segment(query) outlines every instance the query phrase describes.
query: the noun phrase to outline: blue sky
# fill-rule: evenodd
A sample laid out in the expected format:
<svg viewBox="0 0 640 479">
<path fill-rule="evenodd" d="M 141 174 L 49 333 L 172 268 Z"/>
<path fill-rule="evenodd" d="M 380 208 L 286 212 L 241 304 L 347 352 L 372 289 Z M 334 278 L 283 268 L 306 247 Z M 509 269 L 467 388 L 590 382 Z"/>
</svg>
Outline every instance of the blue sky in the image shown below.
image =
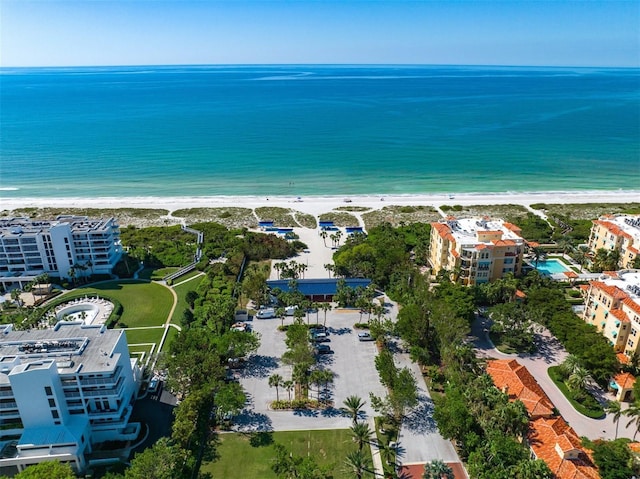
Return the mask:
<svg viewBox="0 0 640 479">
<path fill-rule="evenodd" d="M 349 0 L 337 1 L 307 0 L 235 1 L 87 0 L 0 0 L 0 66 L 76 66 L 83 65 L 312 63 L 549 65 L 560 66 L 640 66 L 640 1 L 461 1 Z"/>
</svg>

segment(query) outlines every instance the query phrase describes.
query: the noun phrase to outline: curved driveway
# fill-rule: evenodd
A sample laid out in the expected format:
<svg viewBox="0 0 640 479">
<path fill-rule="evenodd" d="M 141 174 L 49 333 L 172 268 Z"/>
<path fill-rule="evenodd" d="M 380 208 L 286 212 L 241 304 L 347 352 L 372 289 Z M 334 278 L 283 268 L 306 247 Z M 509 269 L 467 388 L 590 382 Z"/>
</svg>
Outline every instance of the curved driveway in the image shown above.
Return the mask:
<svg viewBox="0 0 640 479">
<path fill-rule="evenodd" d="M 472 340 L 479 357 L 501 359 L 515 359 L 526 367 L 535 378 L 563 417 L 574 429 L 579 436 L 585 436 L 591 439 L 603 438 L 608 439 L 614 439 L 616 427 L 612 419 L 612 414 L 600 419 L 591 419 L 577 412 L 550 378 L 547 372 L 548 367 L 560 364 L 568 354 L 561 344 L 546 329 L 541 333 L 536 333 L 535 340 L 539 350 L 533 354 L 504 354 L 498 351 L 487 337 L 486 331 L 489 326 L 489 319 L 477 316 L 472 325 Z M 624 437 L 633 438 L 635 431 L 633 424 L 626 428 L 629 418 L 622 416 L 619 421 L 618 428 L 618 437 Z M 595 386 L 593 392 L 602 399 L 614 399 L 611 395 L 605 393 Z M 627 408 L 627 404 L 623 403 L 623 408 Z"/>
</svg>

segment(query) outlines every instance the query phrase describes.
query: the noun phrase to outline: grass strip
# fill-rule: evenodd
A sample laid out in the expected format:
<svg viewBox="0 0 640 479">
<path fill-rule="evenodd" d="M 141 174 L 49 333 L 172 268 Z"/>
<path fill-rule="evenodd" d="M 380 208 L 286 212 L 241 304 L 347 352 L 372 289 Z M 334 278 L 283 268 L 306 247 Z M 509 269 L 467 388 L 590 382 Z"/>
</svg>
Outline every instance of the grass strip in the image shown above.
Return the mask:
<svg viewBox="0 0 640 479">
<path fill-rule="evenodd" d="M 588 408 L 574 399 L 572 393 L 564 381 L 562 381 L 560 373 L 560 366 L 551 366 L 547 371 L 549 376 L 567 399 L 574 408 L 577 411 L 585 416 L 595 419 L 599 419 L 603 417 L 605 413 L 602 407 L 598 406 L 598 408 Z M 586 394 L 591 395 L 587 391 Z"/>
</svg>

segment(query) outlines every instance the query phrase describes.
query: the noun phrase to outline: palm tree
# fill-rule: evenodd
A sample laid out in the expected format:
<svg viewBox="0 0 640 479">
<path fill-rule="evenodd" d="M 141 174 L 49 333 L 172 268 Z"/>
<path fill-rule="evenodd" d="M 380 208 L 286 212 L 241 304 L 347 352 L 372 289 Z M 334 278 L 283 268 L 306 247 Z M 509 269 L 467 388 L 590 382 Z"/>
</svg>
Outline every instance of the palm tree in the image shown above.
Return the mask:
<svg viewBox="0 0 640 479">
<path fill-rule="evenodd" d="M 368 454 L 363 453 L 363 451 L 353 451 L 346 456 L 345 463 L 349 472 L 350 472 L 358 479 L 362 479 L 363 475 L 367 472 L 371 471 L 372 466 Z"/>
<path fill-rule="evenodd" d="M 325 391 L 327 389 L 328 385 L 334 381 L 334 374 L 331 370 L 325 369 L 326 370 L 322 370 L 322 380 L 324 387 Z"/>
<path fill-rule="evenodd" d="M 285 308 L 281 307 L 280 307 L 276 309 L 276 316 L 280 318 L 281 320 L 281 325 L 283 328 L 284 324 L 284 320 L 286 316 L 285 312 Z"/>
<path fill-rule="evenodd" d="M 612 419 L 616 427 L 615 435 L 614 439 L 617 439 L 618 432 L 619 420 L 623 413 L 620 402 L 616 401 L 608 401 L 605 410 L 608 414 L 612 414 Z"/>
<path fill-rule="evenodd" d="M 577 356 L 569 354 L 561 364 L 560 367 L 566 378 L 570 376 L 581 367 L 581 363 Z"/>
<path fill-rule="evenodd" d="M 580 391 L 584 390 L 591 378 L 589 372 L 585 368 L 579 367 L 571 374 L 566 382 L 567 386 L 574 391 Z"/>
<path fill-rule="evenodd" d="M 535 266 L 537 269 L 539 261 L 544 261 L 546 257 L 546 253 L 545 250 L 538 246 L 532 248 L 532 252 L 534 260 Z"/>
<path fill-rule="evenodd" d="M 422 479 L 456 479 L 452 469 L 441 460 L 434 460 L 430 462 L 425 464 L 425 469 L 423 474 Z"/>
<path fill-rule="evenodd" d="M 354 426 L 357 422 L 358 416 L 359 416 L 366 403 L 359 397 L 355 395 L 351 395 L 346 398 L 343 402 L 344 407 L 340 409 L 344 414 L 350 416 L 352 420 Z"/>
<path fill-rule="evenodd" d="M 358 450 L 361 451 L 366 443 L 370 442 L 372 437 L 373 433 L 369 425 L 365 422 L 357 422 L 350 428 L 352 433 L 354 442 L 358 442 Z"/>
<path fill-rule="evenodd" d="M 334 271 L 334 265 L 330 263 L 324 265 L 324 269 L 327 270 L 330 278 L 331 276 L 332 271 Z"/>
<path fill-rule="evenodd" d="M 324 245 L 326 248 L 326 239 L 328 236 L 328 235 L 327 231 L 323 229 L 320 233 L 320 236 L 323 240 Z"/>
<path fill-rule="evenodd" d="M 324 382 L 324 378 L 323 371 L 321 370 L 316 369 L 311 372 L 309 376 L 309 381 L 310 383 L 315 385 L 317 389 L 317 399 L 319 403 L 320 401 L 320 395 L 321 387 L 320 387 Z"/>
<path fill-rule="evenodd" d="M 332 306 L 331 303 L 327 302 L 321 302 L 323 303 L 319 303 L 319 309 L 322 309 L 324 313 L 324 322 L 323 324 L 326 328 L 326 324 L 327 312 L 332 310 Z"/>
<path fill-rule="evenodd" d="M 282 383 L 282 387 L 286 390 L 288 394 L 288 399 L 290 403 L 291 401 L 291 391 L 293 390 L 294 386 L 294 382 L 291 380 L 287 380 Z"/>
<path fill-rule="evenodd" d="M 631 417 L 631 418 L 625 427 L 629 427 L 633 423 L 635 423 L 636 429 L 634 433 L 633 440 L 635 441 L 636 434 L 640 428 L 640 401 L 636 400 L 623 412 L 624 415 Z"/>
<path fill-rule="evenodd" d="M 17 304 L 18 308 L 21 308 L 22 304 L 20 297 L 22 291 L 18 288 L 16 288 L 11 291 L 10 296 L 13 301 Z"/>
<path fill-rule="evenodd" d="M 276 389 L 277 401 L 279 401 L 279 388 L 283 383 L 283 379 L 281 375 L 278 374 L 274 374 L 269 377 L 268 383 L 270 387 L 275 387 Z"/>
<path fill-rule="evenodd" d="M 280 279 L 280 275 L 284 265 L 283 263 L 274 263 L 273 265 L 273 269 L 277 271 L 278 275 L 278 279 Z"/>
</svg>

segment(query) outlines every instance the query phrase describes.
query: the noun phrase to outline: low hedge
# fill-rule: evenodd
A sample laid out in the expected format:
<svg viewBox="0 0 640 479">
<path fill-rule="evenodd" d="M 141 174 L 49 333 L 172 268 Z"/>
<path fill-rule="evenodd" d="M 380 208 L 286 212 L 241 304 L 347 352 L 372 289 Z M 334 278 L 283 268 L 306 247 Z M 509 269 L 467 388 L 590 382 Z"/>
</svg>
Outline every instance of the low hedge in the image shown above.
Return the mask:
<svg viewBox="0 0 640 479">
<path fill-rule="evenodd" d="M 321 403 L 314 399 L 306 399 L 282 400 L 273 401 L 271 404 L 271 408 L 274 410 L 281 410 L 304 409 L 323 409 L 329 406 L 325 403 Z"/>
<path fill-rule="evenodd" d="M 587 391 L 585 391 L 586 399 L 584 400 L 587 404 L 579 402 L 575 397 L 574 393 L 570 390 L 563 380 L 560 371 L 560 366 L 551 366 L 547 371 L 549 376 L 567 399 L 576 411 L 590 418 L 597 419 L 604 417 L 605 413 L 603 409 L 591 394 Z"/>
</svg>

